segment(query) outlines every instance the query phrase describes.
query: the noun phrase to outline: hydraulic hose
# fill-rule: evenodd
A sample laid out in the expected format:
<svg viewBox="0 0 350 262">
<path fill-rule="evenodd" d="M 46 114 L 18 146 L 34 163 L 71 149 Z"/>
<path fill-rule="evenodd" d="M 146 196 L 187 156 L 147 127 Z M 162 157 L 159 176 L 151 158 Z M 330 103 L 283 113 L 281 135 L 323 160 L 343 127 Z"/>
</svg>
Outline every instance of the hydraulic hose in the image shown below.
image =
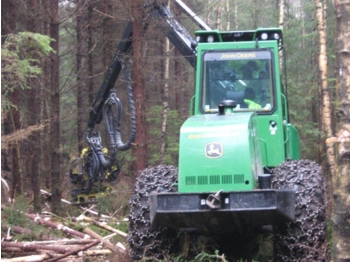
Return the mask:
<svg viewBox="0 0 350 262">
<path fill-rule="evenodd" d="M 95 179 L 98 178 L 100 170 L 100 164 L 101 162 L 97 153 L 101 147 L 100 146 L 100 140 L 101 142 L 100 136 L 96 136 L 91 137 L 87 137 L 87 140 L 89 145 L 92 150 L 92 153 L 89 160 L 89 164 L 87 172 L 89 177 L 87 186 L 85 190 L 85 193 L 89 193 L 91 191 L 92 185 Z"/>
<path fill-rule="evenodd" d="M 110 96 L 106 101 L 103 110 L 103 115 L 106 129 L 110 138 L 110 142 L 111 148 L 116 147 L 118 150 L 123 151 L 127 150 L 131 147 L 131 143 L 135 141 L 136 135 L 136 127 L 135 106 L 133 94 L 132 90 L 129 63 L 123 63 L 123 67 L 125 76 L 125 81 L 128 99 L 129 103 L 130 119 L 130 128 L 129 139 L 125 144 L 122 140 L 120 126 L 121 128 L 121 119 L 122 107 L 121 103 L 114 90 L 112 90 Z M 116 115 L 114 115 L 113 110 L 113 106 L 116 111 Z"/>
<path fill-rule="evenodd" d="M 122 61 L 125 77 L 126 89 L 129 103 L 130 119 L 130 130 L 128 142 L 123 143 L 121 136 L 121 121 L 122 105 L 114 90 L 110 90 L 110 95 L 103 105 L 103 116 L 107 133 L 110 141 L 109 151 L 109 155 L 107 158 L 102 150 L 101 141 L 101 137 L 99 133 L 93 130 L 93 128 L 90 129 L 86 138 L 91 149 L 92 153 L 90 157 L 88 170 L 87 170 L 89 177 L 88 185 L 85 192 L 89 193 L 92 187 L 94 180 L 98 178 L 101 168 L 107 169 L 116 164 L 119 166 L 116 156 L 116 150 L 125 151 L 131 147 L 131 143 L 135 141 L 136 133 L 136 126 L 135 107 L 131 83 L 129 64 Z"/>
<path fill-rule="evenodd" d="M 93 170 L 94 178 L 97 178 L 99 173 L 100 167 L 107 168 L 108 168 L 113 164 L 114 160 L 110 158 L 110 160 L 107 160 L 102 150 L 101 142 L 101 138 L 99 133 L 97 133 L 90 137 L 87 137 L 88 142 L 92 151 L 92 158 L 90 161 L 90 165 Z M 114 153 L 114 157 L 115 159 L 115 155 Z"/>
</svg>

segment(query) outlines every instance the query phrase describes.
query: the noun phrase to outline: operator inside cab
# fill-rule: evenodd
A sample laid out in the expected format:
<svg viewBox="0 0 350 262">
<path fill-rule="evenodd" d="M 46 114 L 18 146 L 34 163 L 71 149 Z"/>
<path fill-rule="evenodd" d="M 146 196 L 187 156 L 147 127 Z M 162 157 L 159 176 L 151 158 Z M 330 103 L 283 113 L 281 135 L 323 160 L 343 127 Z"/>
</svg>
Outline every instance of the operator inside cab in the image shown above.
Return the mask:
<svg viewBox="0 0 350 262">
<path fill-rule="evenodd" d="M 256 111 L 267 112 L 272 110 L 274 104 L 273 91 L 273 84 L 271 76 L 272 60 L 272 55 L 270 51 L 266 50 L 230 51 L 210 51 L 204 54 L 204 62 L 202 72 L 203 86 L 201 98 L 202 109 L 204 113 L 218 113 L 218 104 L 227 99 L 236 101 L 237 106 L 234 110 L 235 112 L 246 111 Z"/>
<path fill-rule="evenodd" d="M 248 106 L 249 109 L 261 109 L 261 105 L 255 102 L 254 103 L 255 97 L 255 92 L 253 88 L 247 87 L 244 91 L 244 101 Z"/>
</svg>

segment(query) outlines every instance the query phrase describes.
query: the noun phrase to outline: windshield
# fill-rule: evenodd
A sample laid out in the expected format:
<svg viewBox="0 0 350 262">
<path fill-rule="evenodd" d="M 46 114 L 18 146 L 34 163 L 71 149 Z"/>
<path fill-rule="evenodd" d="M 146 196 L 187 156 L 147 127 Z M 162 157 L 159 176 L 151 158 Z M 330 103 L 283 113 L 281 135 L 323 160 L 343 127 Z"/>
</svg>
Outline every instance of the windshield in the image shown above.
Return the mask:
<svg viewBox="0 0 350 262">
<path fill-rule="evenodd" d="M 218 104 L 226 99 L 234 100 L 238 103 L 234 111 L 270 111 L 273 107 L 273 93 L 271 72 L 272 56 L 270 50 L 256 50 L 248 51 L 208 52 L 204 54 L 203 77 L 202 110 L 207 113 L 211 113 L 218 112 Z"/>
</svg>

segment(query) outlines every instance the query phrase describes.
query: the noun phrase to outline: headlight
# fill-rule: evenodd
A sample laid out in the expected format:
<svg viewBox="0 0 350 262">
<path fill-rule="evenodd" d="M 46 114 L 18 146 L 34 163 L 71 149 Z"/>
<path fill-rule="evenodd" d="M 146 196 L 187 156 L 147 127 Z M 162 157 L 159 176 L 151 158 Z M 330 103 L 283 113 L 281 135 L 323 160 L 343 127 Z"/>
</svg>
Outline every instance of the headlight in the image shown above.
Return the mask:
<svg viewBox="0 0 350 262">
<path fill-rule="evenodd" d="M 198 44 L 201 40 L 201 36 L 196 36 L 196 41 Z"/>
<path fill-rule="evenodd" d="M 280 38 L 279 34 L 278 33 L 274 33 L 273 36 L 275 40 L 279 40 Z"/>
<path fill-rule="evenodd" d="M 214 42 L 214 36 L 213 35 L 209 35 L 207 38 L 207 42 L 210 43 Z"/>
<path fill-rule="evenodd" d="M 261 36 L 262 41 L 263 40 L 267 40 L 268 38 L 268 34 L 266 33 L 262 33 Z"/>
</svg>

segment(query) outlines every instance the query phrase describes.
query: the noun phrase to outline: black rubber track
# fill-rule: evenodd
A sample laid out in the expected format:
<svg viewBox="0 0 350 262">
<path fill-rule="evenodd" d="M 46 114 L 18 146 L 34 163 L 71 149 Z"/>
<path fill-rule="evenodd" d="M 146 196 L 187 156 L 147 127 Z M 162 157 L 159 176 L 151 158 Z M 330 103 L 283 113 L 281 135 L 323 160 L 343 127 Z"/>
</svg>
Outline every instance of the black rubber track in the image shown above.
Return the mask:
<svg viewBox="0 0 350 262">
<path fill-rule="evenodd" d="M 162 228 L 155 231 L 150 231 L 150 220 L 149 205 L 148 201 L 150 193 L 154 191 L 161 192 L 171 191 L 172 185 L 177 180 L 178 169 L 173 166 L 156 166 L 154 167 L 150 167 L 142 171 L 136 182 L 131 200 L 130 199 L 129 230 L 129 234 L 128 239 L 131 251 L 130 255 L 132 260 L 139 260 L 141 259 L 151 261 L 165 257 L 170 252 L 173 245 L 177 240 L 177 232 L 167 228 Z"/>
<path fill-rule="evenodd" d="M 274 233 L 274 261 L 281 261 L 285 262 L 292 261 L 326 261 L 327 255 L 326 211 L 326 195 L 325 180 L 317 163 L 307 160 L 300 160 L 296 161 L 288 161 L 283 163 L 278 167 L 274 169 L 274 174 L 272 180 L 272 187 L 278 189 L 294 189 L 296 192 L 296 218 L 293 223 L 289 223 L 283 228 L 275 228 Z"/>
</svg>

